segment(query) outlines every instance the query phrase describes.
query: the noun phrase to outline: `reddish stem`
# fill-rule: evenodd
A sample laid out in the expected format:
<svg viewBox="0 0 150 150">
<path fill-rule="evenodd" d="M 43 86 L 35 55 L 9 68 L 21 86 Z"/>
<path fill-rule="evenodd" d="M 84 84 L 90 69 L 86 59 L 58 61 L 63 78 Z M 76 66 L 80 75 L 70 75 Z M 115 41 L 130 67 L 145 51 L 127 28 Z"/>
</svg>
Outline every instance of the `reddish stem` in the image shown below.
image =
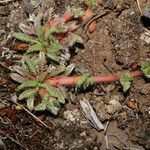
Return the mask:
<svg viewBox="0 0 150 150">
<path fill-rule="evenodd" d="M 44 81 L 49 84 L 54 86 L 67 85 L 73 85 L 77 84 L 77 80 L 78 81 L 83 77 L 81 76 L 68 77 L 62 76 L 58 76 L 60 77 L 48 78 Z M 109 82 L 118 81 L 120 79 L 120 75 L 118 74 L 114 74 L 116 75 L 101 76 L 92 77 L 92 79 L 94 82 L 94 83 Z M 135 72 L 131 72 L 130 74 L 132 77 L 143 76 L 144 74 L 140 71 L 133 71 Z"/>
</svg>

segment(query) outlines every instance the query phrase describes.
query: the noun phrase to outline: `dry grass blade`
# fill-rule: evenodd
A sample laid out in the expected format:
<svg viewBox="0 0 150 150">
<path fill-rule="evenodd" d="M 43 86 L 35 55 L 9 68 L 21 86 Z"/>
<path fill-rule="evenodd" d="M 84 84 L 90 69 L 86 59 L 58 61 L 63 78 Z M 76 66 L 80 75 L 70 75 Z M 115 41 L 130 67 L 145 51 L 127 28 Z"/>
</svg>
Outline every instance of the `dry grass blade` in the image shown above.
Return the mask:
<svg viewBox="0 0 150 150">
<path fill-rule="evenodd" d="M 140 1 L 138 0 L 137 0 L 137 4 L 140 12 L 142 15 L 142 10 L 140 5 Z"/>
</svg>

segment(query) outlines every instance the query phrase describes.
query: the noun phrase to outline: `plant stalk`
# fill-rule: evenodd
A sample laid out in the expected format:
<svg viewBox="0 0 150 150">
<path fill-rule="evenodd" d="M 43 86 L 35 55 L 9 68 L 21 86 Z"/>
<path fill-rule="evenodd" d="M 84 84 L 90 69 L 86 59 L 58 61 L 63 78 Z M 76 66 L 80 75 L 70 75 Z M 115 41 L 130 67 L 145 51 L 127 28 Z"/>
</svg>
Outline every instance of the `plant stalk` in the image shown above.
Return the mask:
<svg viewBox="0 0 150 150">
<path fill-rule="evenodd" d="M 77 84 L 77 82 L 83 77 L 81 76 L 68 77 L 62 76 L 58 76 L 60 77 L 48 78 L 46 79 L 45 82 L 53 86 L 60 86 L 65 85 L 63 86 L 67 85 L 65 86 L 69 85 L 73 85 Z M 102 76 L 98 76 L 90 78 L 93 80 L 94 83 L 113 82 L 120 80 L 118 79 L 120 79 L 120 75 L 118 74 L 113 74 L 115 75 Z M 133 77 L 143 76 L 144 75 L 143 72 L 139 71 L 136 71 L 128 73 Z"/>
</svg>

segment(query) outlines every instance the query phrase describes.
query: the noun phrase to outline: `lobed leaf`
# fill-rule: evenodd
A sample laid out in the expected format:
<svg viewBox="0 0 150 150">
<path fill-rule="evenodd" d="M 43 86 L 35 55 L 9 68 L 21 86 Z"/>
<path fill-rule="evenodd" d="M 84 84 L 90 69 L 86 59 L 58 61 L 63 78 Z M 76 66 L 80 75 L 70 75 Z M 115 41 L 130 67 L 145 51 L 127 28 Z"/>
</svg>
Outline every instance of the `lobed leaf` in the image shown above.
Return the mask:
<svg viewBox="0 0 150 150">
<path fill-rule="evenodd" d="M 32 75 L 36 75 L 37 73 L 37 66 L 34 61 L 34 59 L 25 58 L 25 62 L 29 70 L 29 71 Z"/>
<path fill-rule="evenodd" d="M 47 102 L 46 108 L 51 111 L 54 115 L 57 115 L 60 108 L 60 106 L 59 102 L 55 99 L 51 98 L 50 100 L 49 98 L 48 104 Z"/>
<path fill-rule="evenodd" d="M 62 49 L 62 45 L 56 40 L 54 40 L 51 42 L 50 49 L 48 49 L 48 52 L 51 53 L 55 53 L 61 50 Z"/>
<path fill-rule="evenodd" d="M 32 37 L 20 32 L 18 33 L 13 33 L 12 36 L 21 41 L 27 42 L 32 44 L 37 42 L 32 38 Z"/>
<path fill-rule="evenodd" d="M 37 33 L 38 39 L 41 43 L 45 42 L 44 33 L 45 32 L 44 27 L 40 27 L 37 29 Z"/>
<path fill-rule="evenodd" d="M 36 80 L 40 83 L 43 82 L 47 76 L 48 74 L 47 70 L 46 72 L 45 72 Z"/>
<path fill-rule="evenodd" d="M 17 87 L 19 88 L 16 89 L 21 90 L 28 88 L 34 88 L 38 87 L 39 83 L 37 80 L 31 80 L 33 81 L 28 81 L 24 83 Z"/>
<path fill-rule="evenodd" d="M 41 44 L 42 43 L 37 42 L 39 43 L 36 43 L 32 45 L 27 49 L 27 53 L 38 52 L 36 51 L 41 51 L 43 48 Z"/>
<path fill-rule="evenodd" d="M 18 99 L 20 100 L 25 99 L 27 99 L 31 97 L 34 97 L 34 95 L 37 91 L 37 89 L 30 89 L 26 90 L 20 94 Z"/>
</svg>

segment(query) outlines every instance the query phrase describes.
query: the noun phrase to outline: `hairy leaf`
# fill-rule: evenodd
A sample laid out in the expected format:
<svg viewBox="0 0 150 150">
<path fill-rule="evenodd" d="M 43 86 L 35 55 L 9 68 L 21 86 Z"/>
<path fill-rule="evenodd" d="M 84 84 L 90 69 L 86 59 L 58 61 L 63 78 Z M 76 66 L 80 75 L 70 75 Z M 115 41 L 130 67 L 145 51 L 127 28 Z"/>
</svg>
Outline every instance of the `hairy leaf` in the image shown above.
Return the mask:
<svg viewBox="0 0 150 150">
<path fill-rule="evenodd" d="M 55 68 L 53 68 L 48 70 L 49 74 L 49 76 L 53 77 L 61 74 L 65 72 L 65 68 L 66 70 L 65 66 L 61 65 L 63 66 L 59 66 Z"/>
<path fill-rule="evenodd" d="M 94 8 L 94 9 L 98 7 L 98 2 L 95 0 L 84 0 L 85 4 L 90 7 Z"/>
<path fill-rule="evenodd" d="M 123 73 L 120 77 L 120 84 L 122 85 L 123 89 L 124 93 L 125 92 L 129 89 L 131 85 L 132 77 L 129 73 Z"/>
<path fill-rule="evenodd" d="M 21 90 L 28 88 L 33 88 L 38 87 L 39 83 L 37 80 L 31 80 L 33 81 L 28 81 L 24 83 L 17 87 L 19 88 L 16 89 Z"/>
<path fill-rule="evenodd" d="M 41 103 L 37 105 L 34 109 L 36 111 L 44 111 L 46 108 L 46 104 L 43 102 L 41 102 Z"/>
<path fill-rule="evenodd" d="M 53 40 L 51 43 L 50 49 L 48 49 L 48 52 L 51 53 L 55 53 L 61 50 L 62 48 L 62 47 L 58 41 L 57 40 Z"/>
<path fill-rule="evenodd" d="M 12 36 L 21 41 L 27 42 L 32 44 L 37 42 L 32 38 L 32 37 L 27 35 L 23 33 L 13 33 Z"/>
<path fill-rule="evenodd" d="M 32 111 L 34 108 L 34 96 L 30 96 L 26 101 L 27 101 L 27 106 L 30 111 Z"/>
<path fill-rule="evenodd" d="M 49 54 L 48 52 L 47 57 L 53 61 L 58 62 L 59 62 L 59 57 L 58 56 L 54 54 Z"/>
<path fill-rule="evenodd" d="M 35 107 L 34 110 L 38 111 L 42 111 L 46 110 L 46 106 L 49 100 L 49 95 L 48 94 L 43 97 L 42 98 L 42 102 Z"/>
<path fill-rule="evenodd" d="M 10 77 L 15 81 L 19 83 L 23 83 L 27 81 L 28 80 L 24 77 L 16 73 L 10 73 Z"/>
<path fill-rule="evenodd" d="M 141 65 L 141 69 L 143 73 L 144 73 L 147 78 L 150 78 L 150 63 L 146 62 L 142 62 Z"/>
<path fill-rule="evenodd" d="M 19 95 L 19 100 L 26 99 L 27 98 L 34 97 L 34 95 L 37 91 L 37 89 L 30 89 L 26 90 Z"/>
<path fill-rule="evenodd" d="M 83 87 L 81 86 L 85 87 L 88 87 L 92 85 L 93 84 L 93 80 L 91 79 L 90 75 L 84 75 L 77 83 L 78 88 L 79 87 Z"/>
<path fill-rule="evenodd" d="M 50 85 L 46 83 L 44 83 L 40 85 L 41 87 L 46 89 L 48 92 L 50 96 L 57 97 L 58 99 L 59 96 L 57 88 L 53 87 Z"/>
<path fill-rule="evenodd" d="M 71 7 L 69 5 L 66 9 L 66 12 L 69 13 L 74 14 L 75 18 L 81 17 L 84 13 L 82 9 L 81 8 L 77 8 L 73 6 Z"/>
<path fill-rule="evenodd" d="M 49 101 L 46 106 L 48 110 L 49 110 L 55 115 L 57 115 L 60 108 L 60 106 L 59 102 L 55 99 L 51 99 L 53 98 L 49 99 Z"/>
<path fill-rule="evenodd" d="M 63 104 L 65 103 L 65 99 L 67 98 L 67 94 L 66 93 L 65 88 L 61 87 L 59 87 L 58 92 L 59 96 L 58 97 L 58 101 Z"/>
<path fill-rule="evenodd" d="M 43 82 L 47 76 L 48 74 L 47 70 L 46 72 L 45 72 L 36 80 L 40 83 Z"/>
<path fill-rule="evenodd" d="M 23 76 L 28 76 L 29 73 L 25 66 L 21 65 L 23 66 L 13 65 L 15 66 L 11 66 L 13 70 L 14 71 Z"/>
<path fill-rule="evenodd" d="M 41 43 L 43 43 L 45 41 L 44 34 L 44 27 L 39 27 L 37 31 L 38 38 Z"/>
<path fill-rule="evenodd" d="M 34 61 L 33 59 L 25 58 L 25 62 L 29 70 L 32 75 L 36 75 L 37 73 L 37 66 Z"/>
<path fill-rule="evenodd" d="M 34 44 L 28 48 L 27 53 L 38 52 L 36 51 L 41 51 L 43 47 L 42 47 L 41 43 L 36 43 Z"/>
</svg>

